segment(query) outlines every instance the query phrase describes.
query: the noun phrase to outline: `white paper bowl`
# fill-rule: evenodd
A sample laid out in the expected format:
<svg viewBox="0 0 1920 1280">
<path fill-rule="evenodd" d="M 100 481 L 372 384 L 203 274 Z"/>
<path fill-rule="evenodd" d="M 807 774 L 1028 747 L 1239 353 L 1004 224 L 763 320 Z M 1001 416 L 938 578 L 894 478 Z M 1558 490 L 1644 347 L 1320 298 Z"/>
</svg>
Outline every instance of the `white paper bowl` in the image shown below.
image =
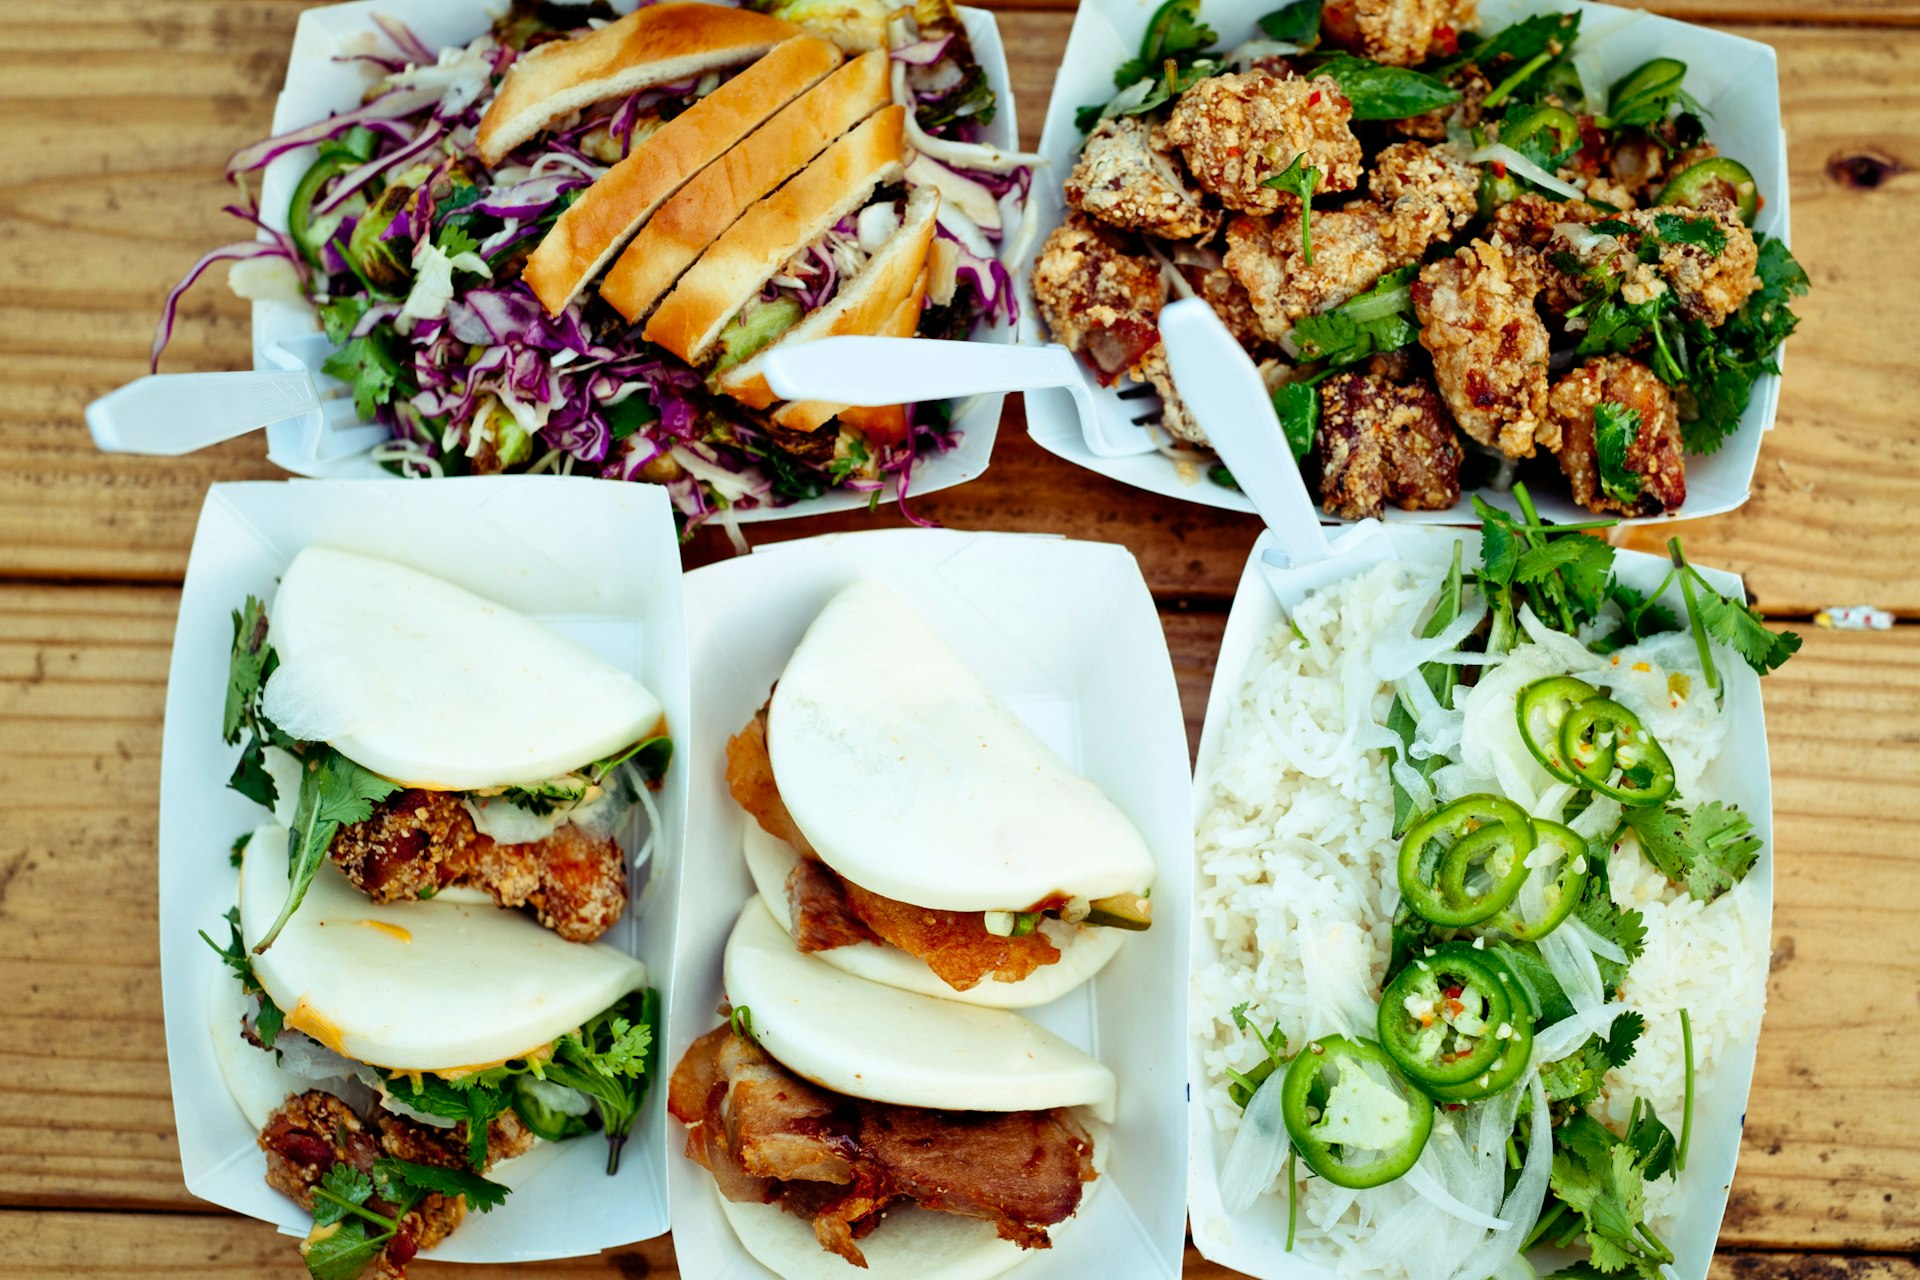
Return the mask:
<svg viewBox="0 0 1920 1280">
<path fill-rule="evenodd" d="M 225 785 L 239 751 L 220 741 L 233 612 L 249 593 L 271 602 L 278 576 L 302 547 L 325 545 L 398 560 L 524 612 L 641 679 L 662 701 L 676 741 L 690 719 L 677 542 L 665 490 L 554 477 L 490 477 L 417 482 L 403 492 L 372 482 L 263 482 L 214 485 L 201 512 L 181 601 L 169 676 L 162 759 L 159 867 L 160 949 L 168 1059 L 184 1180 L 195 1196 L 304 1236 L 311 1216 L 264 1183 L 265 1161 L 252 1128 L 229 1093 L 214 1055 L 209 1001 L 226 971 L 196 931 L 226 940 L 224 914 L 236 899 L 237 876 L 225 854 L 232 840 L 265 820 L 264 811 Z M 447 1241 L 423 1255 L 448 1262 L 511 1262 L 581 1255 L 659 1235 L 668 1229 L 664 1085 L 655 1080 L 616 1175 L 605 1176 L 606 1144 L 594 1134 L 537 1149 L 501 1171 L 515 1192 L 493 1213 L 471 1215 Z M 674 949 L 674 902 L 687 804 L 688 768 L 677 755 L 657 796 L 663 823 L 634 913 L 605 938 L 646 962 L 648 983 L 668 998 Z"/>
<path fill-rule="evenodd" d="M 915 608 L 1023 721 L 1118 804 L 1139 827 L 1157 861 L 1154 928 L 1127 941 L 1116 958 L 1088 985 L 1026 1015 L 1103 1060 L 1119 1077 L 1119 1099 L 1103 1176 L 1084 1208 L 1085 1219 L 1050 1250 L 1034 1252 L 1007 1274 L 1020 1280 L 1063 1280 L 1096 1276 L 1170 1278 L 1180 1275 L 1185 1207 L 1184 962 L 1192 845 L 1185 736 L 1177 689 L 1155 606 L 1132 556 L 1119 546 L 1020 535 L 900 530 L 828 536 L 760 548 L 751 555 L 693 571 L 686 578 L 689 653 L 696 655 L 693 728 L 685 740 L 692 779 L 691 812 L 666 1063 L 677 1063 L 692 1039 L 717 1025 L 723 946 L 743 903 L 754 891 L 741 852 L 744 815 L 724 782 L 724 744 L 760 707 L 806 628 L 836 591 L 865 575 L 880 580 Z M 710 1280 L 770 1280 L 770 1274 L 746 1253 L 723 1218 L 712 1177 L 677 1153 L 669 1164 L 675 1247 L 682 1274 Z"/>
<path fill-rule="evenodd" d="M 357 0 L 304 11 L 300 16 L 290 54 L 285 87 L 276 104 L 271 131 L 277 135 L 358 105 L 373 74 L 361 63 L 336 61 L 339 56 L 365 50 L 375 11 L 402 21 L 431 48 L 464 44 L 483 32 L 505 5 L 498 0 Z M 344 385 L 318 371 L 325 350 L 313 355 L 318 328 L 313 309 L 304 302 L 262 301 L 252 306 L 254 367 L 262 370 L 308 367 L 323 395 L 345 393 Z M 920 460 L 909 477 L 909 494 L 926 494 L 972 480 L 987 469 L 1005 397 L 998 393 L 969 400 L 954 422 L 960 441 L 949 451 Z M 984 9 L 960 8 L 970 42 L 997 95 L 999 109 L 983 140 L 1011 150 L 1018 145 L 1016 106 L 995 17 Z M 267 224 L 284 231 L 286 208 L 299 179 L 315 158 L 314 147 L 284 153 L 267 166 L 261 178 L 261 213 Z M 277 464 L 302 474 L 335 478 L 398 478 L 362 454 L 310 468 L 292 467 L 295 426 L 268 427 L 268 455 Z M 738 511 L 741 523 L 785 519 L 868 506 L 870 494 L 838 490 L 782 507 Z M 1002 321 L 978 330 L 973 340 L 1000 343 L 1015 342 L 1017 328 Z M 1019 224 L 1019 207 L 1011 195 L 1002 201 L 1003 220 L 1009 228 Z M 615 8 L 632 9 L 631 0 L 622 0 Z M 893 501 L 897 495 L 883 491 L 882 501 Z"/>
<path fill-rule="evenodd" d="M 1478 562 L 1478 532 L 1402 527 L 1388 530 L 1376 553 L 1347 568 L 1325 563 L 1294 574 L 1262 564 L 1272 544 L 1269 533 L 1258 539 L 1238 585 L 1210 691 L 1197 763 L 1192 805 L 1196 823 L 1206 811 L 1226 725 L 1251 661 L 1271 628 L 1284 624 L 1281 601 L 1269 581 L 1281 587 L 1289 608 L 1310 588 L 1337 581 L 1391 555 L 1444 573 L 1454 540 L 1464 541 L 1466 563 Z M 1263 1280 L 1326 1280 L 1337 1273 L 1286 1251 L 1287 1211 L 1286 1195 L 1266 1195 L 1244 1214 L 1228 1215 L 1221 1205 L 1217 1180 L 1232 1136 L 1218 1131 L 1202 1099 L 1209 1085 L 1197 1041 L 1188 1040 L 1191 1229 L 1195 1245 L 1205 1257 Z M 1713 1068 L 1697 1075 L 1692 1142 L 1674 1225 L 1663 1237 L 1677 1257 L 1672 1269 L 1679 1280 L 1705 1280 L 1735 1171 L 1757 1044 L 1756 1037 L 1728 1047 Z M 1725 749 L 1703 776 L 1714 797 L 1738 805 L 1765 846 L 1748 878 L 1755 886 L 1767 926 L 1758 945 L 1768 947 L 1773 905 L 1773 830 L 1770 773 L 1759 677 L 1738 661 L 1720 664 L 1729 718 Z M 1664 558 L 1620 550 L 1614 565 L 1620 580 L 1645 592 L 1657 587 L 1671 567 Z M 1190 928 L 1192 972 L 1218 961 L 1215 941 L 1196 916 Z M 1737 599 L 1745 598 L 1739 576 L 1702 567 L 1700 571 L 1716 588 Z M 1677 586 L 1661 599 L 1684 618 L 1684 605 Z M 1678 1136 L 1680 1116 L 1663 1116 Z"/>
<path fill-rule="evenodd" d="M 1754 229 L 1786 241 L 1789 230 L 1787 166 L 1774 50 L 1766 44 L 1678 21 L 1582 0 L 1484 0 L 1480 30 L 1493 31 L 1531 13 L 1579 11 L 1584 15 L 1577 50 L 1597 52 L 1596 64 L 1610 81 L 1658 55 L 1679 58 L 1688 64 L 1687 88 L 1711 110 L 1707 131 L 1723 152 L 1748 165 L 1767 200 Z M 1051 98 L 1040 147 L 1050 166 L 1035 178 L 1033 197 L 1042 239 L 1064 218 L 1063 182 L 1072 169 L 1083 137 L 1073 122 L 1077 108 L 1112 98 L 1112 71 L 1135 52 L 1155 4 L 1148 0 L 1082 0 Z M 1160 453 L 1105 459 L 1086 448 L 1072 400 L 1064 390 L 1027 392 L 1028 431 L 1043 448 L 1093 471 L 1152 492 L 1230 510 L 1253 511 L 1245 495 L 1199 476 L 1189 483 Z M 1630 524 L 1714 515 L 1737 508 L 1748 498 L 1762 437 L 1774 425 L 1780 378 L 1762 375 L 1736 433 L 1713 455 L 1687 457 L 1687 501 L 1673 516 L 1628 520 Z M 1202 16 L 1220 37 L 1219 48 L 1232 48 L 1255 34 L 1257 19 L 1277 7 L 1273 0 L 1205 0 Z M 1130 431 L 1139 401 L 1123 399 L 1081 370 L 1107 424 Z M 1446 511 L 1387 511 L 1392 523 L 1447 524 L 1477 523 L 1465 494 Z M 1588 518 L 1559 485 L 1541 484 L 1535 495 L 1540 515 L 1558 522 Z M 1042 342 L 1044 332 L 1030 299 L 1031 258 L 1015 270 L 1022 304 L 1022 339 Z M 1510 496 L 1480 489 L 1482 498 L 1514 510 Z"/>
</svg>

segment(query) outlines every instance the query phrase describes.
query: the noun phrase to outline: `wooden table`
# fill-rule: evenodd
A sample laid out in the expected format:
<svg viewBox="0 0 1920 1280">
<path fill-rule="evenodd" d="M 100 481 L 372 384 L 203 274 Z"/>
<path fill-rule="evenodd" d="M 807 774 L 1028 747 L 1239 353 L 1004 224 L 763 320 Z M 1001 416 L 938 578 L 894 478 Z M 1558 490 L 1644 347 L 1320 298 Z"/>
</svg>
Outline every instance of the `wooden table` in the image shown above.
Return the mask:
<svg viewBox="0 0 1920 1280">
<path fill-rule="evenodd" d="M 300 0 L 3 0 L 0 20 L 0 601 L 0 1223 L 0 1277 L 298 1274 L 285 1239 L 191 1199 L 180 1181 L 168 1089 L 157 968 L 153 868 L 164 674 L 190 532 L 208 482 L 274 476 L 251 440 L 178 461 L 109 459 L 93 452 L 80 419 L 86 401 L 141 373 L 162 293 L 203 249 L 231 237 L 219 174 L 226 154 L 265 132 Z M 1654 7 L 1772 43 L 1779 51 L 1800 255 L 1815 283 L 1751 503 L 1685 532 L 1695 559 L 1740 571 L 1770 617 L 1800 623 L 1806 649 L 1766 686 L 1775 772 L 1778 882 L 1770 997 L 1740 1167 L 1722 1234 L 1721 1277 L 1920 1277 L 1920 853 L 1920 626 L 1920 368 L 1911 351 L 1920 316 L 1920 157 L 1920 0 L 1666 0 Z M 1074 469 L 1032 446 L 1013 407 L 986 477 L 918 505 L 953 527 L 1040 530 L 1125 543 L 1139 556 L 1160 598 L 1195 735 L 1232 585 L 1256 531 L 1253 521 L 1139 493 Z M 1034 139 L 1072 16 L 1070 0 L 1025 0 L 1001 12 L 1028 142 Z M 245 367 L 247 312 L 214 281 L 191 296 L 167 363 L 173 370 Z M 520 1275 L 675 1275 L 665 1239 Z M 1895 611 L 1903 624 L 1877 635 L 1813 629 L 1808 618 L 1823 606 L 1867 602 Z M 899 520 L 883 515 L 758 527 L 759 541 Z M 726 554 L 717 534 L 689 546 L 689 565 Z M 1194 1254 L 1187 1275 L 1222 1280 Z"/>
</svg>

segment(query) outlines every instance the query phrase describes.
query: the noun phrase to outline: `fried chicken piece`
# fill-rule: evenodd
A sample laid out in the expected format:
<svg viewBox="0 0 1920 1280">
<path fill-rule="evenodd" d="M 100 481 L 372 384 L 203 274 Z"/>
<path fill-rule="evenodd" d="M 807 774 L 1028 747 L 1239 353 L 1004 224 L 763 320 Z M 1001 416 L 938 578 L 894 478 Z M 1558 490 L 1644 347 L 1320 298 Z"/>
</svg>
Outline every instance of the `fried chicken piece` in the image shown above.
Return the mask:
<svg viewBox="0 0 1920 1280">
<path fill-rule="evenodd" d="M 1617 234 L 1592 228 L 1593 221 L 1624 222 L 1596 210 L 1594 219 L 1577 216 L 1592 207 L 1582 205 L 1573 218 L 1553 224 L 1548 230 L 1542 253 L 1544 300 L 1553 311 L 1566 313 L 1595 293 L 1614 293 L 1624 305 L 1638 306 L 1666 293 L 1669 287 L 1653 264 L 1640 260 L 1637 234 Z M 1567 320 L 1568 328 L 1578 331 L 1587 327 L 1583 316 Z"/>
<path fill-rule="evenodd" d="M 1559 445 L 1558 425 L 1545 415 L 1549 335 L 1533 304 L 1543 284 L 1534 253 L 1495 234 L 1491 240 L 1477 239 L 1449 257 L 1425 266 L 1411 289 L 1423 345 L 1432 357 L 1437 385 L 1456 423 L 1475 441 L 1495 446 L 1511 457 L 1532 457 L 1537 443 L 1553 449 Z"/>
<path fill-rule="evenodd" d="M 1189 186 L 1159 132 L 1138 117 L 1128 116 L 1102 121 L 1088 137 L 1064 189 L 1067 204 L 1112 226 L 1170 239 L 1204 238 L 1217 231 L 1222 214 L 1207 207 Z"/>
<path fill-rule="evenodd" d="M 815 864 L 805 869 L 808 892 L 798 897 L 790 877 L 789 893 L 796 933 L 816 942 L 849 930 L 841 911 L 873 935 L 918 957 L 955 990 L 966 990 L 990 975 L 1000 981 L 1015 981 L 1060 958 L 1058 949 L 1038 930 L 1023 937 L 1000 937 L 986 931 L 983 912 L 940 911 L 895 901 L 841 879 L 808 848 L 802 858 Z M 728 782 L 735 799 L 771 834 L 782 837 L 782 828 L 799 832 L 780 797 L 767 748 L 764 707 L 728 745 Z M 819 877 L 832 877 L 840 889 L 840 901 L 822 904 Z M 800 950 L 828 949 L 801 943 Z"/>
<path fill-rule="evenodd" d="M 1289 210 L 1276 219 L 1233 218 L 1228 224 L 1225 269 L 1245 288 L 1264 337 L 1279 343 L 1303 316 L 1333 308 L 1377 284 L 1382 275 L 1419 260 L 1430 245 L 1466 225 L 1476 206 L 1477 172 L 1449 148 L 1404 141 L 1384 149 L 1370 185 L 1369 199 L 1311 215 L 1312 263 L 1307 260 L 1298 210 Z"/>
<path fill-rule="evenodd" d="M 1344 372 L 1327 379 L 1319 388 L 1322 414 L 1316 445 L 1320 463 L 1322 505 L 1328 514 L 1354 520 L 1382 515 L 1387 500 L 1406 510 L 1445 509 L 1459 500 L 1458 470 L 1463 454 L 1440 398 L 1426 379 L 1405 386 L 1353 372 Z"/>
<path fill-rule="evenodd" d="M 1163 343 L 1157 341 L 1140 362 L 1139 377 L 1154 387 L 1162 402 L 1161 426 L 1176 440 L 1207 447 L 1207 437 L 1185 405 L 1174 384 Z"/>
<path fill-rule="evenodd" d="M 1332 78 L 1285 79 L 1262 70 L 1202 78 L 1180 97 L 1165 126 L 1165 137 L 1181 150 L 1196 183 L 1237 213 L 1268 214 L 1299 206 L 1298 196 L 1261 185 L 1290 167 L 1299 155 L 1322 172 L 1316 195 L 1353 190 L 1361 178 L 1362 148 L 1350 129 L 1351 105 Z"/>
<path fill-rule="evenodd" d="M 1205 269 L 1195 267 L 1183 268 L 1182 272 L 1198 296 L 1204 299 L 1220 318 L 1237 340 L 1251 351 L 1266 345 L 1258 316 L 1249 293 L 1223 265 Z"/>
<path fill-rule="evenodd" d="M 1136 370 L 1143 356 L 1158 342 L 1157 316 L 1166 295 L 1160 264 L 1147 255 L 1134 251 L 1116 231 L 1076 211 L 1048 236 L 1036 260 L 1032 281 L 1034 300 L 1053 337 L 1085 360 L 1105 386 Z"/>
<path fill-rule="evenodd" d="M 1060 950 L 1039 930 L 1017 937 L 1000 937 L 986 930 L 983 912 L 938 910 L 895 901 L 843 880 L 851 910 L 883 940 L 924 961 L 942 981 L 957 991 L 969 990 L 987 977 L 1003 982 L 1017 981 L 1060 959 Z"/>
<path fill-rule="evenodd" d="M 1731 202 L 1713 198 L 1698 208 L 1667 206 L 1625 213 L 1621 219 L 1658 242 L 1658 269 L 1674 293 L 1675 304 L 1683 315 L 1717 328 L 1761 286 L 1756 271 L 1759 248 Z M 1663 233 L 1659 225 L 1663 216 L 1682 218 L 1690 228 L 1709 220 L 1725 242 L 1719 248 Z"/>
<path fill-rule="evenodd" d="M 1615 512 L 1627 516 L 1651 516 L 1678 509 L 1685 499 L 1685 461 L 1674 395 L 1644 363 L 1628 358 L 1611 356 L 1593 360 L 1569 373 L 1551 388 L 1548 411 L 1560 426 L 1561 446 L 1556 452 L 1562 470 L 1568 477 L 1575 500 L 1595 513 Z M 1614 476 L 1605 476 L 1600 462 L 1596 410 L 1604 402 L 1637 415 L 1634 432 L 1616 463 Z"/>
<path fill-rule="evenodd" d="M 1049 1248 L 1048 1229 L 1076 1213 L 1086 1183 L 1093 1180 L 1092 1143 L 1084 1129 L 1064 1110 L 1003 1113 L 949 1112 L 871 1102 L 833 1094 L 800 1081 L 756 1044 L 722 1026 L 698 1038 L 671 1073 L 668 1110 L 689 1129 L 687 1155 L 713 1172 L 722 1194 L 732 1199 L 774 1204 L 812 1224 L 821 1246 L 856 1266 L 866 1265 L 857 1241 L 878 1227 L 888 1206 L 913 1201 L 928 1210 L 991 1221 L 999 1235 L 1026 1248 Z"/>
<path fill-rule="evenodd" d="M 812 858 L 802 857 L 789 874 L 786 885 L 794 940 L 799 951 L 809 953 L 863 943 L 879 943 L 880 939 L 853 913 L 844 882 L 824 864 Z"/>
<path fill-rule="evenodd" d="M 1392 66 L 1413 67 L 1433 58 L 1450 56 L 1459 49 L 1459 33 L 1475 29 L 1478 19 L 1477 0 L 1330 0 L 1323 9 L 1323 32 L 1328 42 L 1366 58 Z"/>
<path fill-rule="evenodd" d="M 1395 121 L 1385 122 L 1389 128 L 1405 136 L 1431 142 L 1446 141 L 1450 124 L 1457 119 L 1464 129 L 1470 130 L 1479 125 L 1484 112 L 1482 101 L 1492 91 L 1493 85 L 1477 68 L 1468 65 L 1447 78 L 1447 83 L 1462 94 L 1460 100 L 1418 115 Z"/>
<path fill-rule="evenodd" d="M 266 1183 L 310 1211 L 314 1206 L 314 1191 L 334 1164 L 346 1164 L 369 1175 L 376 1159 L 383 1156 L 446 1168 L 465 1168 L 467 1159 L 464 1124 L 441 1130 L 376 1108 L 364 1119 L 341 1099 L 323 1091 L 313 1090 L 289 1098 L 271 1114 L 257 1141 L 267 1157 Z M 400 1228 L 376 1258 L 373 1276 L 399 1280 L 415 1254 L 444 1240 L 464 1219 L 465 1199 L 428 1192 L 399 1219 Z M 488 1165 L 525 1151 L 531 1145 L 532 1135 L 510 1110 L 490 1127 Z M 369 1211 L 392 1217 L 397 1207 L 375 1196 L 365 1203 Z"/>
<path fill-rule="evenodd" d="M 1556 229 L 1565 224 L 1578 225 L 1588 224 L 1612 216 L 1596 206 L 1583 201 L 1556 202 L 1541 194 L 1527 191 L 1497 208 L 1493 215 L 1494 228 L 1510 242 L 1538 249 L 1545 248 L 1555 235 Z"/>
<path fill-rule="evenodd" d="M 354 884 L 376 902 L 419 899 L 456 884 L 484 889 L 504 908 L 531 907 L 542 924 L 570 941 L 589 942 L 601 937 L 625 913 L 628 897 L 624 854 L 612 836 L 592 836 L 574 824 L 563 824 L 542 841 L 501 845 L 478 831 L 458 794 L 407 789 L 376 805 L 367 819 L 340 827 L 328 854 Z"/>
</svg>

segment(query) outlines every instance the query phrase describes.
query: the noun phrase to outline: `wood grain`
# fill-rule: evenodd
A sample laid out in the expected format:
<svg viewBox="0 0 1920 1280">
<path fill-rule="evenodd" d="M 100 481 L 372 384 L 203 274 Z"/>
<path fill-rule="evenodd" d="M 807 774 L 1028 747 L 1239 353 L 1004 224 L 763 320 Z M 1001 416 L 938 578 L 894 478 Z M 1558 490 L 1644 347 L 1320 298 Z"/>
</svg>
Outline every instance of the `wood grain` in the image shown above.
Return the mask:
<svg viewBox="0 0 1920 1280">
<path fill-rule="evenodd" d="M 0 82 L 13 122 L 0 146 L 0 457 L 0 576 L 178 580 L 206 484 L 276 475 L 246 440 L 182 460 L 110 458 L 94 453 L 79 418 L 86 401 L 141 373 L 164 290 L 199 253 L 237 233 L 218 207 L 232 196 L 219 177 L 225 155 L 265 130 L 296 3 L 115 3 L 64 20 L 0 23 Z M 1920 415 L 1906 335 L 1920 327 L 1920 255 L 1897 250 L 1920 206 L 1920 180 L 1902 170 L 1920 160 L 1920 31 L 1737 27 L 1779 49 L 1791 151 L 1797 249 L 1817 283 L 1791 351 L 1780 425 L 1766 445 L 1752 503 L 1733 516 L 1685 529 L 1696 558 L 1745 572 L 1764 609 L 1789 614 L 1863 600 L 1920 616 L 1920 576 L 1882 550 L 1905 534 L 1920 497 Z M 1255 530 L 1251 520 L 1131 490 L 1052 459 L 1024 439 L 1019 417 L 1008 417 L 992 468 L 978 481 L 915 505 L 924 515 L 959 527 L 1035 529 L 1122 542 L 1136 550 L 1156 593 L 1222 599 L 1229 593 Z M 218 272 L 187 299 L 167 369 L 241 368 L 248 360 L 246 311 L 221 286 Z M 1026 140 L 1035 139 L 1071 12 L 1021 9 L 1001 13 Z M 1870 188 L 1838 181 L 1829 162 L 1869 154 L 1901 165 Z M 759 541 L 877 523 L 859 515 L 756 529 Z M 1779 11 L 1801 20 L 1827 11 L 1757 3 L 1717 8 L 1704 0 L 1686 13 L 1743 17 Z M 726 554 L 719 535 L 703 535 L 689 563 Z M 1920 5 L 1856 5 L 1902 22 Z"/>
<path fill-rule="evenodd" d="M 13 996 L 0 1028 L 0 1205 L 184 1210 L 194 1204 L 180 1183 L 166 1073 L 153 898 L 160 721 L 177 592 L 167 588 L 0 586 L 0 793 L 9 799 L 0 838 L 0 988 Z M 1920 1095 L 1912 1089 L 1912 1046 L 1920 1036 L 1920 955 L 1901 941 L 1920 906 L 1920 864 L 1903 855 L 1912 785 L 1920 778 L 1920 627 L 1879 635 L 1819 631 L 1766 689 L 1776 773 L 1778 876 L 1774 971 L 1742 1162 L 1723 1238 L 1731 1246 L 1908 1250 L 1920 1247 Z M 1172 611 L 1164 615 L 1192 740 L 1196 739 L 1224 618 L 1218 610 Z"/>
</svg>

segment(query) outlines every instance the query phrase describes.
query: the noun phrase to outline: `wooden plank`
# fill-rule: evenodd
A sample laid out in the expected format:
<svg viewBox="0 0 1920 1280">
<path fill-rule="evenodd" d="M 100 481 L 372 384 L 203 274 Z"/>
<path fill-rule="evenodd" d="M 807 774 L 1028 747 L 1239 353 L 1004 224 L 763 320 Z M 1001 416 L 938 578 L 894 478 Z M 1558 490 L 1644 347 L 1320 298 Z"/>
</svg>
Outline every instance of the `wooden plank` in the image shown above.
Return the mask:
<svg viewBox="0 0 1920 1280">
<path fill-rule="evenodd" d="M 0 1237 L 14 1242 L 0 1256 L 0 1280 L 37 1280 L 51 1274 L 71 1280 L 136 1280 L 175 1274 L 209 1278 L 302 1275 L 293 1241 L 263 1224 L 229 1215 L 207 1213 L 136 1216 L 91 1212 L 14 1211 L 0 1211 Z M 1756 1253 L 1722 1249 L 1710 1269 L 1709 1280 L 1920 1280 L 1920 1266 L 1912 1258 L 1895 1256 L 1841 1256 L 1811 1252 Z M 603 1276 L 632 1280 L 674 1280 L 679 1274 L 669 1236 L 583 1258 L 515 1264 L 512 1273 L 521 1280 L 543 1280 Z M 1234 1280 L 1242 1274 L 1206 1261 L 1189 1244 L 1181 1274 L 1188 1280 Z M 409 1265 L 408 1274 L 416 1280 L 449 1280 L 474 1274 L 470 1268 L 421 1260 Z"/>
<path fill-rule="evenodd" d="M 0 586 L 0 989 L 13 993 L 0 1044 L 0 1206 L 188 1208 L 173 1142 L 154 938 L 155 799 L 165 675 L 177 593 L 167 588 Z M 1920 863 L 1903 856 L 1920 760 L 1920 627 L 1884 634 L 1812 632 L 1802 655 L 1768 682 L 1779 850 L 1774 972 L 1742 1163 L 1723 1239 L 1734 1246 L 1912 1249 L 1920 1244 L 1920 1097 L 1910 1088 L 1920 1028 L 1920 956 L 1906 941 L 1920 901 Z M 1217 610 L 1164 615 L 1194 742 L 1224 618 Z"/>
<path fill-rule="evenodd" d="M 264 130 L 295 5 L 110 4 L 101 19 L 0 24 L 0 77 L 12 114 L 0 176 L 0 205 L 9 211 L 0 240 L 0 575 L 178 580 L 206 484 L 276 474 L 245 441 L 182 460 L 104 458 L 93 451 L 79 420 L 85 402 L 142 372 L 154 317 L 168 284 L 202 250 L 235 234 L 217 208 L 231 196 L 218 177 L 224 156 Z M 1817 281 L 1802 334 L 1794 341 L 1780 427 L 1768 441 L 1753 502 L 1736 515 L 1688 530 L 1695 556 L 1745 572 L 1765 608 L 1789 613 L 1862 600 L 1920 615 L 1920 574 L 1884 548 L 1900 544 L 1920 495 L 1920 409 L 1903 336 L 1920 325 L 1920 256 L 1885 252 L 1903 240 L 1920 196 L 1920 180 L 1898 172 L 1871 189 L 1842 184 L 1828 173 L 1836 156 L 1920 156 L 1920 32 L 1742 27 L 1781 50 L 1800 250 Z M 1124 542 L 1137 550 L 1158 593 L 1224 598 L 1253 537 L 1252 522 L 1113 485 L 1041 454 L 1008 418 L 993 467 L 980 481 L 917 505 L 924 514 L 960 527 L 1028 528 Z M 240 367 L 248 360 L 246 312 L 214 278 L 188 298 L 168 369 Z M 1070 13 L 1020 10 L 1002 14 L 1026 139 L 1035 137 Z M 759 541 L 869 523 L 855 516 L 754 531 Z M 694 548 L 695 560 L 725 553 L 713 534 Z M 1766 12 L 1756 0 L 1726 12 Z"/>
</svg>

